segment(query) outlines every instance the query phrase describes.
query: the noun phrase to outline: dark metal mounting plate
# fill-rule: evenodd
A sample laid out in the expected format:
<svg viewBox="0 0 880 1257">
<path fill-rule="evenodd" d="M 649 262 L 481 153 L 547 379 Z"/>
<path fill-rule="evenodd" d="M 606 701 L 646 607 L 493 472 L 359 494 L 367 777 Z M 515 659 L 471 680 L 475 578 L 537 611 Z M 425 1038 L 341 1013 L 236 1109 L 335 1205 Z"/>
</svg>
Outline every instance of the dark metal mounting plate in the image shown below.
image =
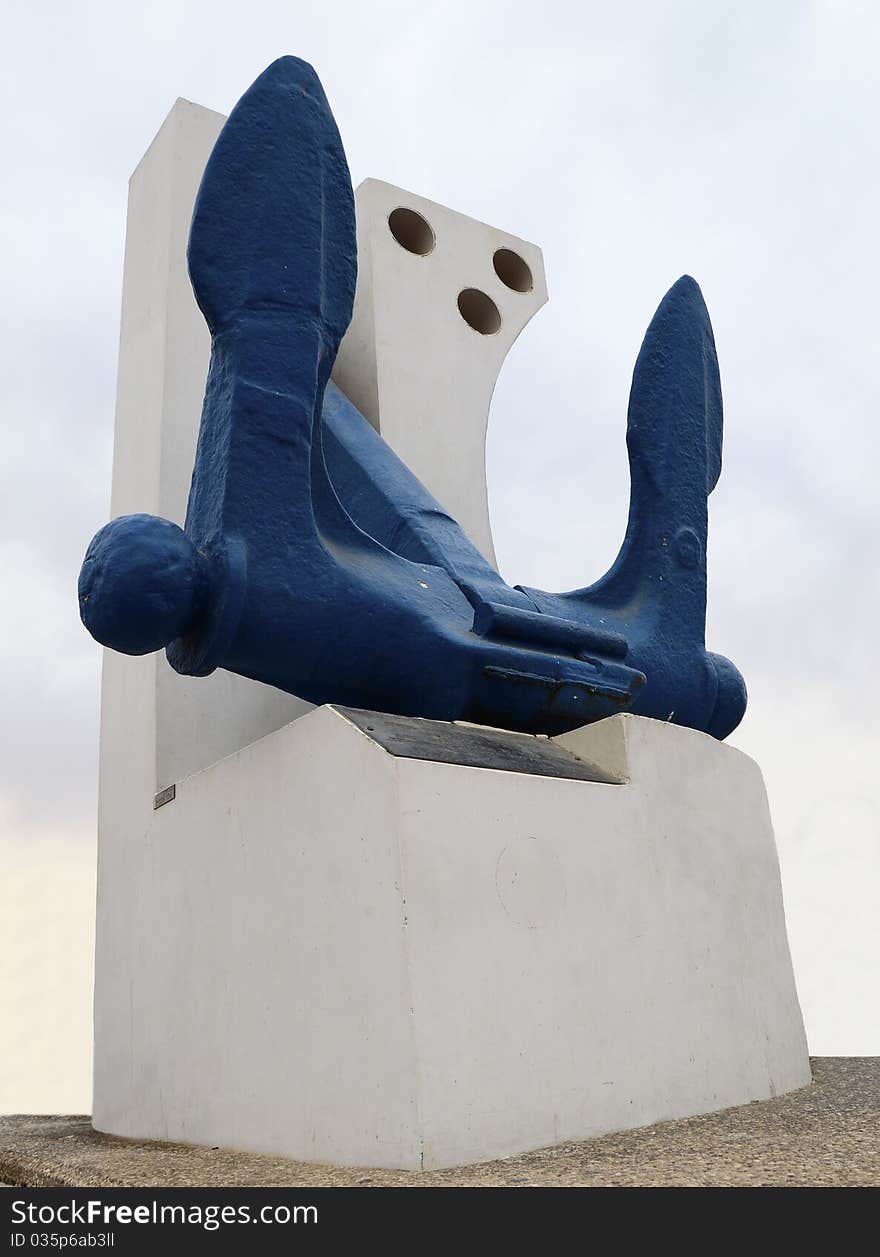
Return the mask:
<svg viewBox="0 0 880 1257">
<path fill-rule="evenodd" d="M 443 762 L 478 768 L 606 784 L 621 784 L 620 780 L 594 765 L 580 759 L 550 739 L 491 728 L 367 711 L 337 705 L 336 710 L 390 754 L 396 757 Z"/>
</svg>

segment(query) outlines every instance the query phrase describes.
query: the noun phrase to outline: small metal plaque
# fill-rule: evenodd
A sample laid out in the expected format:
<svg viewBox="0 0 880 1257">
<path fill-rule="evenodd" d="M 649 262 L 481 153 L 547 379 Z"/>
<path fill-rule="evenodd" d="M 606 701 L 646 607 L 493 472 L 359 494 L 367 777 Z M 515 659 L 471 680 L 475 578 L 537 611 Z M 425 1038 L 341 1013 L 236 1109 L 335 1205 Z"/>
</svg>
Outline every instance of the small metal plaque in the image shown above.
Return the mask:
<svg viewBox="0 0 880 1257">
<path fill-rule="evenodd" d="M 620 780 L 594 765 L 581 760 L 549 739 L 485 727 L 366 711 L 339 706 L 337 710 L 390 754 L 398 757 L 443 762 L 478 768 L 607 784 L 621 784 Z"/>
<path fill-rule="evenodd" d="M 153 806 L 155 810 L 168 803 L 174 800 L 176 796 L 176 784 L 172 784 L 158 792 L 154 797 L 154 801 Z"/>
</svg>

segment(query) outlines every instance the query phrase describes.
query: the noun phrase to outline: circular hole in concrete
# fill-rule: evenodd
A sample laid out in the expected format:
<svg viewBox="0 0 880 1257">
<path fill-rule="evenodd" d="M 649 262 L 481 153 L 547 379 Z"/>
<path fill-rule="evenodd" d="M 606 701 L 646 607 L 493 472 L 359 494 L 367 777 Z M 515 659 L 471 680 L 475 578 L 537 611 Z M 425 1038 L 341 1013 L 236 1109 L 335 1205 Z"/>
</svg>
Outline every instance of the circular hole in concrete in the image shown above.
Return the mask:
<svg viewBox="0 0 880 1257">
<path fill-rule="evenodd" d="M 501 315 L 496 305 L 488 295 L 478 289 L 466 288 L 460 292 L 457 301 L 459 312 L 471 328 L 483 335 L 490 335 L 498 332 L 501 326 Z"/>
<path fill-rule="evenodd" d="M 392 211 L 388 219 L 389 229 L 399 245 L 411 253 L 422 256 L 429 254 L 435 246 L 435 235 L 433 229 L 424 217 L 411 209 L 400 207 Z"/>
<path fill-rule="evenodd" d="M 493 265 L 498 278 L 509 288 L 520 293 L 525 293 L 531 291 L 533 287 L 533 279 L 531 271 L 524 259 L 512 250 L 505 248 L 500 248 L 493 254 Z"/>
</svg>

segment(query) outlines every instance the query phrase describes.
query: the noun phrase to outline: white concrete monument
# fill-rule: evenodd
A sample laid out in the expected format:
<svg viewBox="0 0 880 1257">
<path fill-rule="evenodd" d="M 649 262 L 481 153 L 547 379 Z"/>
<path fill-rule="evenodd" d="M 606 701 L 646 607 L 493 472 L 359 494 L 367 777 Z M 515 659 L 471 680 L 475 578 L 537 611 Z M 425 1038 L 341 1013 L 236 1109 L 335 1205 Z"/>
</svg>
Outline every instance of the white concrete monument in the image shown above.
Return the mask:
<svg viewBox="0 0 880 1257">
<path fill-rule="evenodd" d="M 94 1127 L 112 1134 L 220 1145 L 314 1161 L 417 1169 L 451 1166 L 770 1097 L 810 1084 L 809 1062 L 788 949 L 776 849 L 760 770 L 746 755 L 696 730 L 623 713 L 553 738 L 311 704 L 221 669 L 204 678 L 179 676 L 160 653 L 133 657 L 105 653 L 102 705 L 96 981 Z M 392 186 L 369 179 L 357 192 L 359 277 L 354 318 L 337 359 L 334 379 L 492 561 L 483 454 L 491 390 L 511 341 L 547 298 L 540 249 Z M 208 360 L 209 339 L 186 275 L 185 244 L 196 188 L 224 118 L 179 100 L 131 180 L 128 216 L 113 481 L 113 514 L 148 512 L 183 524 Z M 403 278 L 402 265 L 433 255 L 436 264 Z M 498 316 L 502 335 L 472 335 L 475 327 Z M 491 302 L 457 300 L 471 286 Z"/>
</svg>

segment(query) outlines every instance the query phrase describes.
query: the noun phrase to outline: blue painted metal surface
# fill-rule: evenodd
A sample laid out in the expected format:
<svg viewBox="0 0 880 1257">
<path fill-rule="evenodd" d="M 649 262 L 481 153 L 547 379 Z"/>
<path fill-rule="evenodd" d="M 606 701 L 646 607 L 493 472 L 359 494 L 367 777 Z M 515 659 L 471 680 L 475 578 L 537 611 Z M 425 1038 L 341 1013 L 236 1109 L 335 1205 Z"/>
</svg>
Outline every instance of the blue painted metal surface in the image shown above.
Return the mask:
<svg viewBox="0 0 880 1257">
<path fill-rule="evenodd" d="M 99 642 L 134 655 L 166 646 L 170 662 L 182 674 L 206 675 L 219 666 L 310 699 L 440 719 L 460 718 L 520 730 L 556 733 L 626 709 L 693 726 L 723 738 L 741 719 L 746 693 L 735 667 L 704 649 L 706 501 L 720 471 L 721 399 L 711 327 L 696 284 L 684 278 L 669 292 L 652 322 L 636 367 L 627 429 L 633 482 L 630 520 L 621 556 L 599 584 L 566 595 L 512 588 L 489 566 L 464 533 L 328 378 L 351 313 L 356 271 L 353 195 L 341 142 L 317 76 L 307 64 L 286 56 L 269 67 L 238 103 L 216 143 L 197 198 L 188 251 L 195 294 L 212 333 L 212 353 L 185 530 L 150 516 L 129 516 L 106 525 L 89 546 L 79 581 L 82 620 Z"/>
<path fill-rule="evenodd" d="M 647 674 L 645 689 L 636 696 L 630 710 L 700 729 L 723 739 L 741 722 L 747 699 L 744 680 L 730 660 L 705 650 L 706 566 L 708 519 L 707 500 L 721 473 L 722 400 L 715 344 L 709 317 L 697 283 L 683 276 L 664 297 L 648 329 L 635 366 L 629 404 L 627 438 L 631 480 L 630 516 L 622 548 L 611 570 L 593 586 L 564 595 L 527 590 L 541 611 L 578 620 L 600 617 L 602 625 L 621 634 L 629 644 L 628 660 Z"/>
</svg>

